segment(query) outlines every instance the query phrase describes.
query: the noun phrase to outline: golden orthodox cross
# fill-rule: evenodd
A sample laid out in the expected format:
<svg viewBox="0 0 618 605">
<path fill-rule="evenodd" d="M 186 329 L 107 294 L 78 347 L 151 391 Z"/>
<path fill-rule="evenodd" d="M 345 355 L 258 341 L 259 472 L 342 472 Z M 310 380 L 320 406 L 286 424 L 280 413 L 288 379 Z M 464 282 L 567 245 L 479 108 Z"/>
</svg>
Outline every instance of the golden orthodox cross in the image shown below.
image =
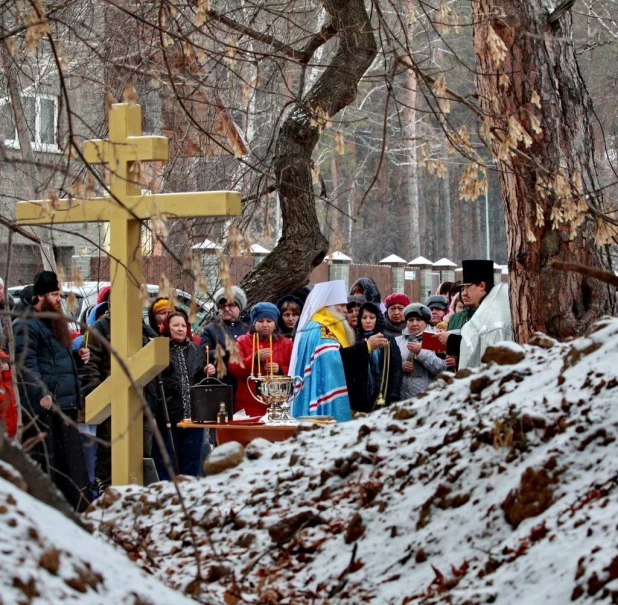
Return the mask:
<svg viewBox="0 0 618 605">
<path fill-rule="evenodd" d="M 85 141 L 84 156 L 89 164 L 108 164 L 110 173 L 110 189 L 112 196 L 81 200 L 62 200 L 50 214 L 50 200 L 17 203 L 17 225 L 98 222 L 110 222 L 110 269 L 112 321 L 111 326 L 111 343 L 121 359 L 125 361 L 135 382 L 142 387 L 169 364 L 169 342 L 167 338 L 156 338 L 142 349 L 141 280 L 141 222 L 155 216 L 191 217 L 204 216 L 235 216 L 241 213 L 240 193 L 229 191 L 178 193 L 144 195 L 134 175 L 138 172 L 135 162 L 164 161 L 168 160 L 168 138 L 159 136 L 142 136 L 141 106 L 115 103 L 111 108 L 109 122 L 109 140 Z M 140 398 L 116 358 L 112 355 L 110 376 L 86 398 L 86 422 L 98 424 L 111 415 L 112 429 L 112 484 L 119 485 L 143 482 L 143 421 Z"/>
</svg>

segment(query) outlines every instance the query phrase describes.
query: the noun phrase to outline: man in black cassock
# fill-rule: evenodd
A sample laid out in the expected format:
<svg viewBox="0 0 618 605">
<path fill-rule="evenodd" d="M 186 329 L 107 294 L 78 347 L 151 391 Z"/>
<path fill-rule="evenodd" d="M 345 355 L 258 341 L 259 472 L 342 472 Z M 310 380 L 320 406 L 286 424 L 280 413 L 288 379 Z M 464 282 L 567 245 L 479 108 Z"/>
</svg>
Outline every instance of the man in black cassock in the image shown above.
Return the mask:
<svg viewBox="0 0 618 605">
<path fill-rule="evenodd" d="M 24 431 L 22 441 L 28 452 L 42 467 L 76 510 L 84 510 L 88 505 L 90 498 L 87 469 L 77 426 L 77 414 L 83 407 L 77 366 L 88 362 L 90 354 L 87 349 L 71 351 L 71 336 L 66 318 L 62 316 L 61 295 L 56 273 L 44 271 L 35 276 L 31 311 L 14 321 L 16 368 L 19 376 L 18 381 L 22 408 Z M 56 313 L 55 317 L 40 317 L 38 313 Z"/>
</svg>

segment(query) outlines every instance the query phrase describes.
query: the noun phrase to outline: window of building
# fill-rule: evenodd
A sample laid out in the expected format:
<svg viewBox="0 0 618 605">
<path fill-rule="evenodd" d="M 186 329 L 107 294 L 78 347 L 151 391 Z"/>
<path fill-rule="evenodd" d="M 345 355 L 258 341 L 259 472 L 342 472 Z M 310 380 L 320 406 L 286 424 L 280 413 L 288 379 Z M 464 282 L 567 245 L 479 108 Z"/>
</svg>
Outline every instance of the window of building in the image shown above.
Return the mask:
<svg viewBox="0 0 618 605">
<path fill-rule="evenodd" d="M 58 96 L 42 93 L 22 95 L 21 99 L 32 146 L 35 151 L 60 152 L 57 143 L 58 105 Z M 0 98 L 0 136 L 4 141 L 5 146 L 19 150 L 19 144 L 17 132 L 8 98 Z"/>
</svg>

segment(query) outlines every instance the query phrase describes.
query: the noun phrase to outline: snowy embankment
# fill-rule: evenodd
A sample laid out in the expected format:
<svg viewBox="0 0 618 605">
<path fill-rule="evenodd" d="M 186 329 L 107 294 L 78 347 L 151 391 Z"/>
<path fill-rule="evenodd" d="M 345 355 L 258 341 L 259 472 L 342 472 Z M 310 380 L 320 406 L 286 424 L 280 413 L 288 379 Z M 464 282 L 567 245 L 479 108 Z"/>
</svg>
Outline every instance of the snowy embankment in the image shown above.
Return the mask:
<svg viewBox="0 0 618 605">
<path fill-rule="evenodd" d="M 11 480 L 0 478 L 0 602 L 4 605 L 32 603 L 40 604 L 79 603 L 95 605 L 110 604 L 144 605 L 148 604 L 177 605 L 192 603 L 190 599 L 170 589 L 129 561 L 125 554 L 91 535 L 58 512 L 34 499 L 16 485 L 23 485 L 23 478 L 10 467 L 2 463 L 2 476 Z"/>
<path fill-rule="evenodd" d="M 421 399 L 392 407 L 367 418 L 332 427 L 316 427 L 283 444 L 254 443 L 241 465 L 205 480 L 184 480 L 180 486 L 192 522 L 188 523 L 172 485 L 162 483 L 143 489 L 109 490 L 87 517 L 102 534 L 129 552 L 131 558 L 170 586 L 197 595 L 195 545 L 200 552 L 202 602 L 301 603 L 321 602 L 327 598 L 349 603 L 554 603 L 579 602 L 612 603 L 618 601 L 618 477 L 617 473 L 618 395 L 618 319 L 604 321 L 591 336 L 561 345 L 537 336 L 538 346 L 509 346 L 497 351 L 497 361 L 470 376 L 443 379 Z"/>
</svg>

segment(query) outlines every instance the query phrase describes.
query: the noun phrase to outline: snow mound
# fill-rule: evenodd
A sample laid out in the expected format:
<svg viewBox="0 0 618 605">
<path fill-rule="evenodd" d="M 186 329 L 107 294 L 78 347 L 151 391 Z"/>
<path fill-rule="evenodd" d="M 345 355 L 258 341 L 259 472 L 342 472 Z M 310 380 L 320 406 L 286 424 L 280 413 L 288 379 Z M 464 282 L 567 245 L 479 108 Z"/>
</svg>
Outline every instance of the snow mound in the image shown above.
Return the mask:
<svg viewBox="0 0 618 605">
<path fill-rule="evenodd" d="M 125 555 L 82 529 L 58 512 L 36 500 L 13 484 L 23 480 L 15 474 L 11 482 L 0 478 L 0 551 L 2 558 L 0 569 L 0 602 L 6 605 L 20 603 L 55 604 L 69 602 L 97 605 L 105 603 L 178 605 L 193 602 L 186 597 L 170 589 L 129 561 Z"/>
<path fill-rule="evenodd" d="M 618 475 L 616 470 L 618 421 L 618 319 L 607 319 L 588 337 L 561 344 L 539 335 L 532 340 L 540 346 L 510 347 L 519 354 L 513 363 L 492 363 L 476 372 L 463 371 L 460 376 L 445 375 L 421 398 L 345 424 L 301 431 L 295 439 L 263 449 L 263 454 L 219 475 L 180 483 L 182 501 L 171 484 L 160 483 L 146 488 L 127 487 L 98 502 L 88 516 L 101 534 L 131 553 L 132 558 L 171 586 L 194 595 L 197 574 L 195 548 L 199 551 L 202 602 L 313 603 L 334 599 L 349 604 L 463 603 L 613 603 L 618 601 Z"/>
</svg>

